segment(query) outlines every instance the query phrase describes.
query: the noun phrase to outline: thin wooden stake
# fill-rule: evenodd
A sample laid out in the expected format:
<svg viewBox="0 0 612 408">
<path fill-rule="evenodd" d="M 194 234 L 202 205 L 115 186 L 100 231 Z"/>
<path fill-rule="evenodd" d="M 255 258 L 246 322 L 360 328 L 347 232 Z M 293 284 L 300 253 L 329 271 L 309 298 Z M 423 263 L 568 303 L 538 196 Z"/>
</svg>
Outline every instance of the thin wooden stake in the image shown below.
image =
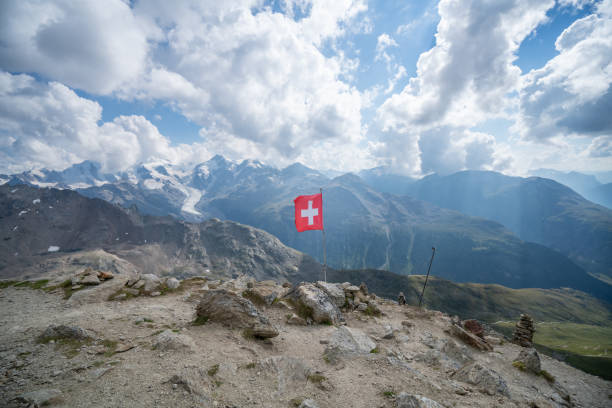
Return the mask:
<svg viewBox="0 0 612 408">
<path fill-rule="evenodd" d="M 423 287 L 422 292 L 419 299 L 419 309 L 421 306 L 423 297 L 427 283 L 431 268 L 433 260 L 435 253 L 435 247 L 432 247 L 432 255 L 428 269 L 425 282 Z"/>
</svg>

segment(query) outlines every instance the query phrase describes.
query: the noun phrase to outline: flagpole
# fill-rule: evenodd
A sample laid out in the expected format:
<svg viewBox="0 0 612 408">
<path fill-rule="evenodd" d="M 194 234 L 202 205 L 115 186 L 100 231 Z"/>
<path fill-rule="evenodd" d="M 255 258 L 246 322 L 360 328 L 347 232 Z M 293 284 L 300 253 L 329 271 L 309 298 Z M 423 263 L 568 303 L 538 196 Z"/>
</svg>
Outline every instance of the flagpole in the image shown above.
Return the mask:
<svg viewBox="0 0 612 408">
<path fill-rule="evenodd" d="M 324 225 L 322 225 L 322 234 L 323 250 L 323 254 L 324 260 L 323 265 L 324 281 L 327 282 L 326 277 L 326 242 Z M 321 200 L 321 211 L 322 213 L 323 205 L 323 200 Z M 322 188 L 320 188 L 321 197 L 322 199 Z"/>
</svg>

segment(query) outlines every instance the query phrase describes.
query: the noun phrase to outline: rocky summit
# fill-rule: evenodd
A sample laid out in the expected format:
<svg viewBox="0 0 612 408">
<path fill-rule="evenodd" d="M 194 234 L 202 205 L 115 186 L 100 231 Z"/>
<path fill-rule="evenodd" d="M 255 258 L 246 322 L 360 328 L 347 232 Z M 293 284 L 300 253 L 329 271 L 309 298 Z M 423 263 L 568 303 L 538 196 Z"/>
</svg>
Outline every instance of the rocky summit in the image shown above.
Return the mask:
<svg viewBox="0 0 612 408">
<path fill-rule="evenodd" d="M 284 407 L 322 408 L 493 407 L 609 407 L 612 384 L 512 342 L 474 321 L 461 321 L 440 312 L 404 305 L 380 297 L 362 285 L 324 282 L 289 284 L 261 281 L 245 275 L 234 278 L 190 277 L 183 280 L 139 273 L 108 262 L 83 262 L 67 276 L 56 271 L 36 281 L 2 281 L 0 293 L 0 406 L 7 407 Z M 83 284 L 82 279 L 89 276 L 98 278 L 98 284 Z M 112 270 L 113 277 L 99 274 L 98 270 Z"/>
</svg>

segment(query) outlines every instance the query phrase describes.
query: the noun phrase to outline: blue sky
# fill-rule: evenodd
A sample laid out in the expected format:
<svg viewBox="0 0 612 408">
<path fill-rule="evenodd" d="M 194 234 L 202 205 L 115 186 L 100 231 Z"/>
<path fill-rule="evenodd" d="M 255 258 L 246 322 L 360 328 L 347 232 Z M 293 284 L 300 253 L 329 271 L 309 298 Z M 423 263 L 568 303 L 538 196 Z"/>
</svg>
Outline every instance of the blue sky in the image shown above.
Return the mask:
<svg viewBox="0 0 612 408">
<path fill-rule="evenodd" d="M 61 169 L 84 160 L 97 160 L 110 172 L 159 158 L 186 167 L 220 154 L 235 160 L 253 158 L 281 167 L 297 161 L 316 168 L 352 171 L 384 164 L 391 172 L 417 176 L 471 169 L 493 170 L 522 175 L 541 167 L 592 172 L 612 170 L 612 122 L 605 117 L 612 100 L 612 0 L 389 1 L 341 0 L 332 3 L 316 0 L 239 0 L 224 2 L 184 2 L 173 4 L 159 0 L 73 3 L 59 0 L 46 2 L 7 1 L 0 4 L 0 159 L 0 172 L 7 173 L 42 167 Z"/>
</svg>

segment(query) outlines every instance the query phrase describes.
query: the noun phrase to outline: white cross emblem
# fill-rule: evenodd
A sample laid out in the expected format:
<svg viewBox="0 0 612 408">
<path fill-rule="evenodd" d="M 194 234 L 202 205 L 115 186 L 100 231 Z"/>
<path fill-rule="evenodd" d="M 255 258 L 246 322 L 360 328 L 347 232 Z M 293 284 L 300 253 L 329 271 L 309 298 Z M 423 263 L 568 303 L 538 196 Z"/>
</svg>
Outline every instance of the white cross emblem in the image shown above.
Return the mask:
<svg viewBox="0 0 612 408">
<path fill-rule="evenodd" d="M 301 217 L 304 218 L 308 217 L 308 225 L 313 225 L 314 223 L 314 217 L 319 215 L 318 214 L 318 208 L 312 208 L 313 202 L 314 201 L 310 200 L 308 202 L 308 209 L 302 209 L 301 212 Z"/>
</svg>

